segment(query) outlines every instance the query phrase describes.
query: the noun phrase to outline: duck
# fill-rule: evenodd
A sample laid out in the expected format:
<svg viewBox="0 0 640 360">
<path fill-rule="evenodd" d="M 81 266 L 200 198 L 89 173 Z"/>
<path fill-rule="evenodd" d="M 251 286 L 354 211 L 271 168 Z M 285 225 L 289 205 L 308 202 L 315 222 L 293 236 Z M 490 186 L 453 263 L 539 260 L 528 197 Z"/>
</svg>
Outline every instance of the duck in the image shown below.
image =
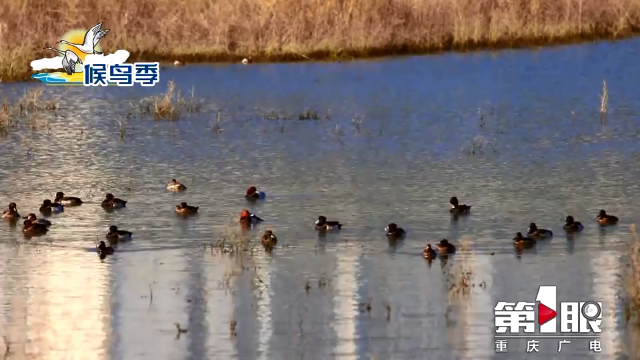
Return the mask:
<svg viewBox="0 0 640 360">
<path fill-rule="evenodd" d="M 46 214 L 56 213 L 60 213 L 64 211 L 64 207 L 63 205 L 58 203 L 54 203 L 49 199 L 45 199 L 39 209 L 40 212 Z"/>
<path fill-rule="evenodd" d="M 269 250 L 269 251 L 273 249 L 277 243 L 277 238 L 275 234 L 274 234 L 272 230 L 266 230 L 263 235 L 261 241 L 261 243 L 265 249 L 265 250 Z"/>
<path fill-rule="evenodd" d="M 22 233 L 28 236 L 35 236 L 42 235 L 46 234 L 48 230 L 46 226 L 42 224 L 34 223 L 30 220 L 26 219 L 28 220 L 25 220 L 24 219 Z"/>
<path fill-rule="evenodd" d="M 12 202 L 8 205 L 8 209 L 3 212 L 2 217 L 6 219 L 12 220 L 16 220 L 20 218 L 21 217 L 18 212 L 17 209 L 17 204 L 13 202 Z"/>
<path fill-rule="evenodd" d="M 251 225 L 263 222 L 263 219 L 262 219 L 254 214 L 249 212 L 246 208 L 241 211 L 240 218 L 240 223 L 245 224 L 251 224 Z"/>
<path fill-rule="evenodd" d="M 262 199 L 265 197 L 265 193 L 261 191 L 258 190 L 255 186 L 251 186 L 246 190 L 245 197 L 248 201 L 252 201 L 260 199 Z"/>
<path fill-rule="evenodd" d="M 451 209 L 448 211 L 452 214 L 459 215 L 465 214 L 469 214 L 470 212 L 471 206 L 469 205 L 463 204 L 459 204 L 459 200 L 455 196 L 450 198 Z"/>
<path fill-rule="evenodd" d="M 105 194 L 105 198 L 102 202 L 101 206 L 104 208 L 113 208 L 115 209 L 127 207 L 126 206 L 127 201 L 117 198 L 115 198 L 113 194 L 109 193 Z"/>
<path fill-rule="evenodd" d="M 106 235 L 107 240 L 114 242 L 123 241 L 127 241 L 131 240 L 132 236 L 132 232 L 131 232 L 124 230 L 120 230 L 114 225 L 113 225 L 109 227 L 109 231 Z"/>
<path fill-rule="evenodd" d="M 519 246 L 517 247 L 524 246 L 531 246 L 535 245 L 536 241 L 535 239 L 528 237 L 524 237 L 521 232 L 517 232 L 517 233 L 514 239 L 513 238 L 514 245 Z"/>
<path fill-rule="evenodd" d="M 542 229 L 538 228 L 536 224 L 532 222 L 529 226 L 527 233 L 527 236 L 531 238 L 538 239 L 547 239 L 552 237 L 553 235 L 552 231 L 551 231 L 547 229 Z"/>
<path fill-rule="evenodd" d="M 432 248 L 431 244 L 428 244 L 424 249 L 422 253 L 423 258 L 426 260 L 432 260 L 436 258 L 438 256 L 437 255 L 436 251 Z"/>
<path fill-rule="evenodd" d="M 315 225 L 316 229 L 321 230 L 340 230 L 343 225 L 338 221 L 328 221 L 326 217 L 324 216 L 319 216 L 315 223 Z"/>
<path fill-rule="evenodd" d="M 179 182 L 175 179 L 171 179 L 173 180 L 169 181 L 166 187 L 168 190 L 173 191 L 182 191 L 187 189 L 187 187 Z"/>
<path fill-rule="evenodd" d="M 178 205 L 176 205 L 176 213 L 183 215 L 192 215 L 197 214 L 199 207 L 189 205 L 185 202 L 182 202 Z"/>
<path fill-rule="evenodd" d="M 565 220 L 565 224 L 563 227 L 564 230 L 569 233 L 574 233 L 581 232 L 584 228 L 584 227 L 581 223 L 574 220 L 573 216 L 569 215 L 570 216 L 567 216 Z"/>
<path fill-rule="evenodd" d="M 456 249 L 457 248 L 446 239 L 443 239 L 438 243 L 437 248 L 441 255 L 451 254 L 455 253 Z"/>
<path fill-rule="evenodd" d="M 78 206 L 82 204 L 83 204 L 83 202 L 80 198 L 74 197 L 68 197 L 62 192 L 57 192 L 54 201 L 54 203 L 58 203 L 63 205 L 74 206 Z"/>
<path fill-rule="evenodd" d="M 51 222 L 45 219 L 37 219 L 36 215 L 34 213 L 30 213 L 25 219 L 30 220 L 32 223 L 39 224 L 46 226 L 47 228 L 51 226 L 52 224 Z"/>
<path fill-rule="evenodd" d="M 387 227 L 385 228 L 386 234 L 387 237 L 393 240 L 399 239 L 405 236 L 406 232 L 403 228 L 399 228 L 396 223 L 389 223 Z"/>
<path fill-rule="evenodd" d="M 615 225 L 617 224 L 619 219 L 616 216 L 607 214 L 605 210 L 600 210 L 598 215 L 597 218 L 598 223 L 602 226 L 606 226 Z"/>
<path fill-rule="evenodd" d="M 97 247 L 97 251 L 100 256 L 103 257 L 107 255 L 112 255 L 114 252 L 114 248 L 110 246 L 107 246 L 105 242 L 104 241 L 100 241 L 99 245 Z"/>
</svg>

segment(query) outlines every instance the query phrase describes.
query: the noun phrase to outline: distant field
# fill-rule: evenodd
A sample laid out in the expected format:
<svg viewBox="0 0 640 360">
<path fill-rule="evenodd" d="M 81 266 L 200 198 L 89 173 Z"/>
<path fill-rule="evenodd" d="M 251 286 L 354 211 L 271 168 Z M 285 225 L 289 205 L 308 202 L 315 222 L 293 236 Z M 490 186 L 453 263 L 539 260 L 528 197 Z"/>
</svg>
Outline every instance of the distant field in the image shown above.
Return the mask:
<svg viewBox="0 0 640 360">
<path fill-rule="evenodd" d="M 0 76 L 4 82 L 28 79 L 31 74 L 30 61 L 41 56 L 52 56 L 53 52 L 41 50 L 45 45 L 55 46 L 61 35 L 73 28 L 89 28 L 99 22 L 104 22 L 104 28 L 112 30 L 100 43 L 106 52 L 125 49 L 132 53 L 133 60 L 147 60 L 197 62 L 235 61 L 251 56 L 255 61 L 333 60 L 389 55 L 486 48 L 498 48 L 553 44 L 592 39 L 619 38 L 632 35 L 640 31 L 640 0 L 327 0 L 234 0 L 216 1 L 204 0 L 110 1 L 44 0 L 5 0 L 0 5 Z"/>
</svg>

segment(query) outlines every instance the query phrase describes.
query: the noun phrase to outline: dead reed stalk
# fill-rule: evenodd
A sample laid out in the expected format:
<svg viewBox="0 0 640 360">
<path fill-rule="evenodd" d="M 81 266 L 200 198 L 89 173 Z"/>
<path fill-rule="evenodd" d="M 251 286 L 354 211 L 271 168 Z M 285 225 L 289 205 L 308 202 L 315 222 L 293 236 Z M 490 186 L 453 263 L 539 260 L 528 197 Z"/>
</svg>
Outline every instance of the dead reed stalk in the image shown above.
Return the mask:
<svg viewBox="0 0 640 360">
<path fill-rule="evenodd" d="M 603 81 L 603 86 L 602 93 L 600 97 L 601 98 L 600 113 L 600 120 L 602 124 L 607 119 L 608 97 L 608 90 L 606 80 Z"/>
</svg>

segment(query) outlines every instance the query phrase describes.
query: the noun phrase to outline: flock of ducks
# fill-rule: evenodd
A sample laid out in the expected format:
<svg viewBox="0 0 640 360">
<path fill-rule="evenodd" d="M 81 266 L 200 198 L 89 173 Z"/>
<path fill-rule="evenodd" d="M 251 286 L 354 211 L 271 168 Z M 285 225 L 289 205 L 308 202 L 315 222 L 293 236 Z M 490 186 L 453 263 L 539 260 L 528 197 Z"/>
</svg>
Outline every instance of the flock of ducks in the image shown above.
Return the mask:
<svg viewBox="0 0 640 360">
<path fill-rule="evenodd" d="M 531 248 L 538 241 L 553 238 L 553 231 L 537 227 L 536 223 L 530 223 L 526 236 L 518 231 L 513 241 L 516 249 Z M 67 196 L 62 192 L 57 192 L 53 202 L 49 199 L 44 200 L 39 209 L 40 213 L 46 216 L 64 212 L 65 206 L 78 206 L 84 204 L 80 198 Z M 39 218 L 33 213 L 29 213 L 24 219 L 22 233 L 28 237 L 46 234 L 52 224 L 49 220 Z M 446 239 L 442 239 L 436 246 L 437 251 L 428 243 L 422 252 L 423 259 L 434 260 L 439 253 L 442 257 L 455 253 L 456 247 Z M 111 244 L 132 240 L 132 232 L 120 229 L 116 225 L 111 225 L 105 238 Z M 126 207 L 127 201 L 117 198 L 112 193 L 107 193 L 100 206 L 108 212 Z M 324 216 L 319 216 L 315 223 L 316 230 L 322 232 L 340 230 L 343 225 L 338 221 L 329 220 Z M 449 212 L 455 217 L 469 215 L 471 211 L 471 206 L 466 204 L 460 204 L 457 197 L 451 197 L 449 202 L 451 206 Z M 385 229 L 387 238 L 393 242 L 403 239 L 408 232 L 394 223 L 390 223 Z M 261 218 L 244 208 L 240 213 L 239 222 L 244 228 L 263 222 Z M 580 233 L 585 227 L 570 215 L 565 220 L 564 231 L 568 234 Z M 600 210 L 596 218 L 599 226 L 612 226 L 618 224 L 618 217 L 607 214 L 605 210 Z M 276 245 L 278 240 L 272 230 L 266 230 L 261 239 L 261 243 L 266 251 L 271 251 Z M 174 207 L 177 214 L 183 216 L 197 215 L 199 207 L 190 205 L 184 201 Z M 2 217 L 14 223 L 22 218 L 18 212 L 16 203 L 11 202 L 8 207 L 3 213 Z M 265 193 L 258 190 L 255 186 L 251 186 L 245 193 L 245 199 L 250 202 L 262 200 L 266 197 Z M 114 253 L 114 248 L 106 245 L 105 241 L 100 241 L 97 247 L 97 251 L 101 258 Z M 187 187 L 173 178 L 166 186 L 167 190 L 176 192 L 185 191 Z"/>
</svg>

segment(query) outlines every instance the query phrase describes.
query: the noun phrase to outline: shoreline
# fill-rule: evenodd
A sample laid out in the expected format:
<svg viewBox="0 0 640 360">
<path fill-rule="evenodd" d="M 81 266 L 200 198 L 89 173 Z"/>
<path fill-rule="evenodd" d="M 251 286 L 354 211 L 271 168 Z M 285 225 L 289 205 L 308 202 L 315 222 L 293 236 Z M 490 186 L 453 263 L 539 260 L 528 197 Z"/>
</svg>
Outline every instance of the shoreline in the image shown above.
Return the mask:
<svg viewBox="0 0 640 360">
<path fill-rule="evenodd" d="M 183 53 L 179 50 L 175 52 L 130 51 L 124 46 L 110 46 L 104 53 L 109 53 L 115 49 L 122 48 L 130 52 L 129 63 L 141 61 L 157 61 L 163 65 L 174 66 L 173 61 L 180 61 L 183 65 L 196 64 L 238 64 L 245 58 L 250 59 L 252 63 L 292 63 L 315 62 L 346 62 L 410 56 L 433 55 L 440 55 L 448 53 L 463 53 L 491 51 L 520 50 L 575 45 L 605 41 L 614 42 L 625 40 L 640 36 L 640 27 L 616 33 L 609 31 L 575 34 L 550 39 L 545 35 L 527 39 L 500 39 L 496 40 L 455 42 L 452 36 L 446 41 L 431 45 L 424 45 L 416 43 L 408 43 L 374 47 L 330 50 L 330 49 L 311 51 L 305 54 L 291 51 L 279 52 L 260 52 L 252 54 L 242 54 L 226 52 L 215 50 Z M 17 56 L 19 59 L 33 58 L 28 60 L 25 67 L 16 68 L 12 66 L 8 68 L 0 66 L 0 83 L 16 83 L 39 82 L 30 76 L 37 73 L 61 71 L 57 70 L 31 71 L 29 63 L 33 60 L 37 59 L 41 53 L 36 51 L 26 51 Z M 12 58 L 16 58 L 14 49 L 12 53 Z"/>
</svg>

